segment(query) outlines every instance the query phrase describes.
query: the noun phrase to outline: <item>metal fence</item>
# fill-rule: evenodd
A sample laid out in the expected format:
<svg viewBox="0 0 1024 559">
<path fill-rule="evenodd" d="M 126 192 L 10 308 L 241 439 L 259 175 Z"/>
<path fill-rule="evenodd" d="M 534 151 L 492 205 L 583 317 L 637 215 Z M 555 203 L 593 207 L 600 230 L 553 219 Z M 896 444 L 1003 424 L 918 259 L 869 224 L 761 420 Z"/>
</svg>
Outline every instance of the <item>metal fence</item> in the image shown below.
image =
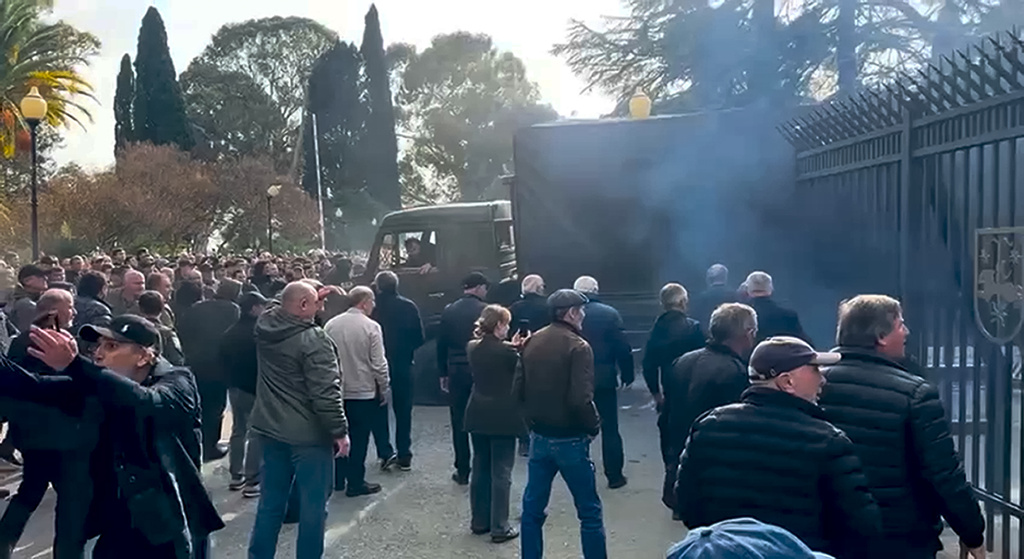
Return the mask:
<svg viewBox="0 0 1024 559">
<path fill-rule="evenodd" d="M 821 280 L 841 292 L 894 294 L 902 300 L 911 334 L 910 349 L 926 375 L 939 386 L 967 473 L 980 495 L 987 519 L 989 548 L 996 557 L 1024 557 L 1024 490 L 1021 483 L 1024 454 L 1020 377 L 1021 324 L 1024 320 L 1024 257 L 1024 195 L 1017 192 L 1024 182 L 1024 42 L 1020 33 L 1012 32 L 986 39 L 968 51 L 943 58 L 940 63 L 874 91 L 831 102 L 779 128 L 798 151 L 796 193 L 805 210 L 804 224 Z M 985 269 L 999 280 L 986 285 Z"/>
</svg>

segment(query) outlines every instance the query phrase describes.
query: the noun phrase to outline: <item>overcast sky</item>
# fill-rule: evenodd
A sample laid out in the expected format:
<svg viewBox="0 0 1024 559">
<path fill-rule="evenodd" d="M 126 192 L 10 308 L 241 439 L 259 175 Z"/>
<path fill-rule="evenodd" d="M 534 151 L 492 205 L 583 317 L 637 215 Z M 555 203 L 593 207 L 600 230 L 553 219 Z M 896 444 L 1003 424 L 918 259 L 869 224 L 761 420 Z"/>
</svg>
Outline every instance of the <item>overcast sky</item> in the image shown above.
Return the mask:
<svg viewBox="0 0 1024 559">
<path fill-rule="evenodd" d="M 66 148 L 57 155 L 60 163 L 75 162 L 90 168 L 112 163 L 114 124 L 112 106 L 120 57 L 127 52 L 134 58 L 138 31 L 143 15 L 150 5 L 157 5 L 165 22 L 176 71 L 180 74 L 207 44 L 213 33 L 225 23 L 276 15 L 295 15 L 315 19 L 338 32 L 342 39 L 359 42 L 362 36 L 363 18 L 371 3 L 365 0 L 158 0 L 56 0 L 55 16 L 98 36 L 103 44 L 102 51 L 86 74 L 96 89 L 98 104 L 93 106 L 94 122 L 83 131 L 74 127 L 67 135 Z M 611 109 L 612 102 L 600 95 L 580 95 L 583 86 L 562 61 L 548 54 L 551 46 L 564 38 L 566 26 L 571 17 L 595 23 L 602 15 L 618 15 L 622 9 L 618 0 L 377 0 L 385 43 L 408 42 L 424 48 L 434 35 L 460 30 L 491 34 L 500 49 L 510 50 L 524 60 L 529 77 L 539 84 L 544 99 L 565 116 L 577 112 L 579 117 L 594 117 Z"/>
</svg>

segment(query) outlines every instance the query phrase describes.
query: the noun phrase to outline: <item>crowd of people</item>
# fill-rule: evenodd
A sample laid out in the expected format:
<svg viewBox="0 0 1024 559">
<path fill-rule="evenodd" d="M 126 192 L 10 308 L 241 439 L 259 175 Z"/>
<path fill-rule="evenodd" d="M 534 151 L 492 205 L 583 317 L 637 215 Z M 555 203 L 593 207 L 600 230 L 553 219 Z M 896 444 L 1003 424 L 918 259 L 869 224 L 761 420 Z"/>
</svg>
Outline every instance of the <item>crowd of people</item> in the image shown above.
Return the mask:
<svg viewBox="0 0 1024 559">
<path fill-rule="evenodd" d="M 86 540 L 99 536 L 93 557 L 204 558 L 209 535 L 224 527 L 203 485 L 201 463 L 229 455 L 230 488 L 259 501 L 249 543 L 250 559 L 273 558 L 283 523 L 297 522 L 297 557 L 312 559 L 323 556 L 327 501 L 335 491 L 354 498 L 382 491 L 365 477 L 371 437 L 380 470 L 412 470 L 413 353 L 424 343 L 423 323 L 416 304 L 401 295 L 398 275 L 384 270 L 367 286 L 351 285 L 357 263 L 345 257 L 247 255 L 166 260 L 144 250 L 57 262 L 47 258 L 21 267 L 3 314 L 0 414 L 10 423 L 2 454 L 11 462 L 19 449 L 25 474 L 0 523 L 0 558 L 9 556 L 49 484 L 58 492 L 54 557 L 81 557 Z M 817 352 L 794 311 L 775 302 L 772 276 L 757 270 L 733 290 L 725 266 L 715 264 L 707 272 L 707 288 L 692 299 L 684 286 L 670 282 L 659 291 L 663 310 L 650 331 L 639 368 L 655 405 L 665 479 L 662 501 L 692 532 L 668 553 L 674 559 L 742 556 L 742 549 L 775 545 L 797 557 L 823 552 L 840 559 L 936 557 L 944 519 L 976 559 L 984 557 L 984 519 L 957 455 L 937 390 L 907 366 L 902 308 L 893 298 L 865 294 L 841 303 L 835 351 Z M 541 276 L 525 276 L 518 299 L 495 303 L 489 279 L 474 271 L 462 280 L 463 296 L 443 310 L 436 335 L 440 389 L 449 396 L 454 483 L 470 486 L 469 530 L 501 544 L 518 538 L 523 559 L 543 557 L 543 528 L 555 476 L 562 476 L 577 508 L 582 554 L 587 559 L 607 558 L 606 533 L 590 443 L 600 435 L 604 478 L 612 491 L 627 486 L 626 453 L 618 425 L 618 389 L 633 384 L 637 367 L 620 312 L 601 300 L 599 281 L 587 275 L 550 294 Z M 510 523 L 511 480 L 517 451 L 529 457 L 520 526 Z M 227 400 L 234 418 L 228 446 L 219 444 Z"/>
</svg>

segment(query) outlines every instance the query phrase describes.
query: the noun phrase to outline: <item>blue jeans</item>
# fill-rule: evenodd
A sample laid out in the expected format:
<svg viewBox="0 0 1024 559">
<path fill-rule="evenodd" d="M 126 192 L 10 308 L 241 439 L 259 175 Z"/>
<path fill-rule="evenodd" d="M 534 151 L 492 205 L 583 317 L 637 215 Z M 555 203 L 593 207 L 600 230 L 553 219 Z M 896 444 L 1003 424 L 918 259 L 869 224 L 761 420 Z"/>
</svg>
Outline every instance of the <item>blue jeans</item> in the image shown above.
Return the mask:
<svg viewBox="0 0 1024 559">
<path fill-rule="evenodd" d="M 260 498 L 249 546 L 248 559 L 272 559 L 275 554 L 279 535 L 294 482 L 299 497 L 299 519 L 296 552 L 296 559 L 320 559 L 323 554 L 328 500 L 332 492 L 334 464 L 332 446 L 293 446 L 261 435 L 263 455 L 263 469 Z"/>
<path fill-rule="evenodd" d="M 531 445 L 528 466 L 528 479 L 523 498 L 521 530 L 521 559 L 541 559 L 543 555 L 543 529 L 553 481 L 556 474 L 561 474 L 573 498 L 580 524 L 583 559 L 607 559 L 605 530 L 603 525 L 602 508 L 596 485 L 595 467 L 590 458 L 590 441 L 589 437 L 565 438 L 549 438 L 531 432 Z"/>
</svg>

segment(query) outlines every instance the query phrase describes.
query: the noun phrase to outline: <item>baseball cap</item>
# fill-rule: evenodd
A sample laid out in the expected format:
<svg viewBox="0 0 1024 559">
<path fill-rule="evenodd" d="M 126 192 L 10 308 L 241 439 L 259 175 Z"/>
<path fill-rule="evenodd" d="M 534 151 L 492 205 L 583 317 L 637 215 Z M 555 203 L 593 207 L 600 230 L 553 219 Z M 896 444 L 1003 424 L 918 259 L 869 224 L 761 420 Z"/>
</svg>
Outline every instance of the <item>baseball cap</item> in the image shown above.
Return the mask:
<svg viewBox="0 0 1024 559">
<path fill-rule="evenodd" d="M 45 278 L 49 275 L 47 271 L 44 270 L 40 267 L 33 264 L 28 264 L 20 268 L 18 274 L 18 279 L 19 283 L 23 283 L 27 279 L 33 277 L 41 277 Z"/>
<path fill-rule="evenodd" d="M 250 291 L 242 294 L 238 299 L 237 303 L 242 314 L 248 314 L 255 306 L 265 306 L 269 300 L 257 291 Z"/>
<path fill-rule="evenodd" d="M 842 357 L 839 353 L 818 353 L 806 342 L 798 338 L 786 336 L 777 336 L 766 339 L 756 346 L 749 360 L 749 376 L 751 380 L 768 380 L 776 377 L 781 374 L 809 364 L 820 365 L 829 365 L 837 363 Z"/>
<path fill-rule="evenodd" d="M 481 286 L 489 286 L 490 282 L 484 274 L 480 272 L 472 272 L 463 278 L 462 285 L 464 289 L 470 289 Z"/>
<path fill-rule="evenodd" d="M 720 522 L 708 527 L 697 528 L 690 531 L 685 539 L 673 546 L 668 552 L 667 559 L 834 559 L 829 555 L 812 551 L 794 535 L 783 528 L 763 523 L 752 518 L 740 518 Z"/>
<path fill-rule="evenodd" d="M 82 326 L 79 332 L 80 337 L 87 342 L 97 342 L 101 338 L 108 338 L 123 343 L 131 343 L 146 347 L 158 347 L 160 343 L 160 335 L 154 324 L 142 317 L 133 315 L 122 315 L 113 319 L 108 327 L 89 325 Z"/>
<path fill-rule="evenodd" d="M 590 301 L 583 293 L 573 289 L 560 289 L 551 294 L 547 300 L 548 307 L 553 310 L 570 308 L 584 305 Z"/>
</svg>

